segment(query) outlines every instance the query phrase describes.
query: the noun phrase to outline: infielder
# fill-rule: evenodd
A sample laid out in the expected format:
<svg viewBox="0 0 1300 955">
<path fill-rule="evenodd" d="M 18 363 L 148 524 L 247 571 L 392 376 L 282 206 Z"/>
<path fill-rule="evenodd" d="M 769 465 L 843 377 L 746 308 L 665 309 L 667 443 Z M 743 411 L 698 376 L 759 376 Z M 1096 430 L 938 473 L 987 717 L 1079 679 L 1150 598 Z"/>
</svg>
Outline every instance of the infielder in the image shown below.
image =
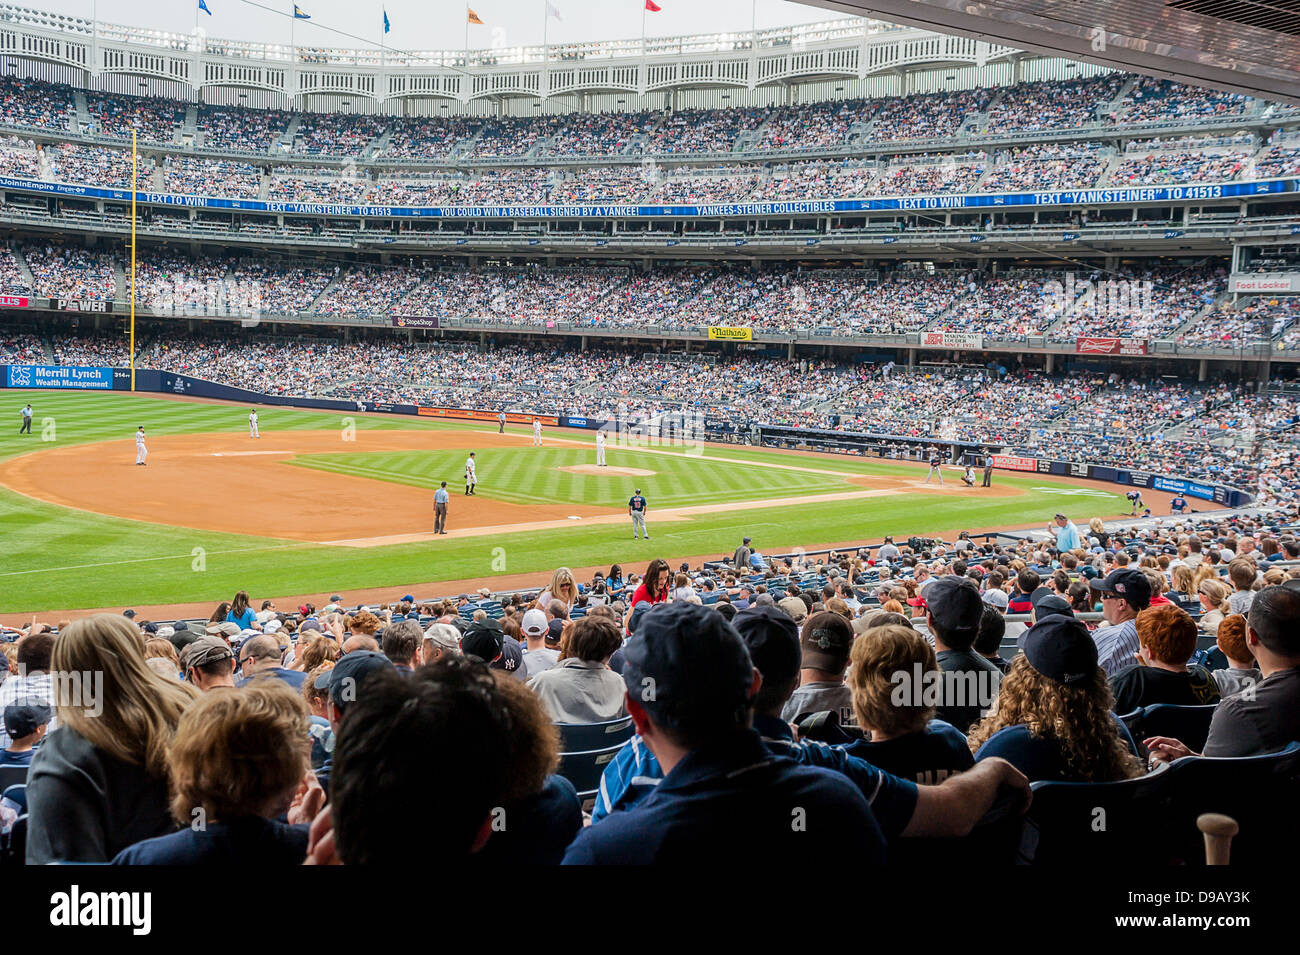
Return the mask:
<svg viewBox="0 0 1300 955">
<path fill-rule="evenodd" d="M 507 418 L 503 409 L 498 415 L 499 425 L 499 434 L 504 434 L 504 428 Z"/>
<path fill-rule="evenodd" d="M 145 466 L 148 452 L 145 442 L 145 430 L 143 426 L 140 426 L 136 434 L 137 459 L 136 465 L 141 466 Z"/>
<path fill-rule="evenodd" d="M 924 483 L 928 484 L 932 476 L 938 476 L 938 482 L 941 487 L 943 484 L 941 469 L 942 459 L 940 454 L 937 449 L 932 451 L 929 460 L 930 469 Z"/>
<path fill-rule="evenodd" d="M 33 414 L 32 406 L 28 404 L 21 411 L 23 422 L 19 434 L 27 433 L 31 434 Z"/>
<path fill-rule="evenodd" d="M 650 539 L 644 517 L 647 507 L 646 499 L 641 494 L 639 487 L 629 501 L 629 513 L 632 518 L 634 530 L 634 539 L 638 539 L 643 532 L 646 540 Z"/>
<path fill-rule="evenodd" d="M 258 425 L 258 413 L 254 408 L 249 415 L 249 429 L 251 438 L 260 438 L 260 435 Z"/>
<path fill-rule="evenodd" d="M 602 467 L 606 466 L 605 451 L 605 444 L 606 440 L 604 430 L 598 430 L 596 436 L 596 465 Z"/>
<path fill-rule="evenodd" d="M 447 482 L 443 480 L 434 495 L 435 513 L 435 521 L 434 534 L 446 534 L 447 532 L 445 528 L 449 495 L 447 489 Z"/>
<path fill-rule="evenodd" d="M 465 463 L 465 467 L 466 495 L 472 495 L 475 493 L 474 489 L 477 483 L 476 470 L 475 453 L 471 452 Z"/>
<path fill-rule="evenodd" d="M 541 436 L 542 432 L 542 426 L 540 421 L 538 418 L 534 418 L 533 423 L 533 432 L 534 436 L 533 441 L 534 446 L 542 447 L 542 440 Z"/>
<path fill-rule="evenodd" d="M 1132 504 L 1131 516 L 1137 516 L 1138 513 L 1144 506 L 1141 493 L 1138 489 L 1125 494 Z"/>
</svg>

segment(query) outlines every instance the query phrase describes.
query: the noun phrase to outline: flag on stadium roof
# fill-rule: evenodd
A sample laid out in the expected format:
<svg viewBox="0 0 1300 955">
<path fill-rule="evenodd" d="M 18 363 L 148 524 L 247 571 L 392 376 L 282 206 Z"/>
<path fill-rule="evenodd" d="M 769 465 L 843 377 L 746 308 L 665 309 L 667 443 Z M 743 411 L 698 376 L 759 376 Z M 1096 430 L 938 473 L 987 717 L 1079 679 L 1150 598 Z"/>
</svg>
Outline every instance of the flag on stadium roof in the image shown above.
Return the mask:
<svg viewBox="0 0 1300 955">
<path fill-rule="evenodd" d="M 383 9 L 383 31 L 386 35 L 390 30 L 390 22 L 385 9 Z"/>
<path fill-rule="evenodd" d="M 645 9 L 650 12 L 661 12 L 661 7 L 652 0 L 645 0 Z"/>
<path fill-rule="evenodd" d="M 205 0 L 198 0 L 198 10 L 208 14 L 210 16 L 212 15 L 212 11 L 208 7 Z"/>
<path fill-rule="evenodd" d="M 294 4 L 293 9 L 293 17 L 296 19 L 311 19 L 310 15 L 306 14 L 300 7 Z"/>
<path fill-rule="evenodd" d="M 485 25 L 484 23 L 472 9 L 467 7 L 467 23 L 472 24 Z"/>
<path fill-rule="evenodd" d="M 546 0 L 545 7 L 546 5 L 546 14 L 553 17 L 562 23 L 562 17 L 557 7 L 548 0 Z"/>
</svg>

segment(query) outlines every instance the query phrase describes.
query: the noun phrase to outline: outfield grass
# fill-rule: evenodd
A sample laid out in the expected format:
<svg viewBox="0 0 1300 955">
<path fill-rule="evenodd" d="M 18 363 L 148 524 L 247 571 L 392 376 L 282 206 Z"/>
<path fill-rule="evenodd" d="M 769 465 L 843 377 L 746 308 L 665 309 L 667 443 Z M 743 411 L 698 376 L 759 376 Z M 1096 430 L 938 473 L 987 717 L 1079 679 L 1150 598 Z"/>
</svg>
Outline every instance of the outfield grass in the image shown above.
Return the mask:
<svg viewBox="0 0 1300 955">
<path fill-rule="evenodd" d="M 636 451 L 607 448 L 607 465 L 655 471 L 653 475 L 638 476 L 574 473 L 560 468 L 594 463 L 590 448 L 531 447 L 521 448 L 494 448 L 480 455 L 476 495 L 517 504 L 550 504 L 558 501 L 609 507 L 623 507 L 638 486 L 654 508 L 720 503 L 851 490 L 855 488 L 845 477 L 712 459 L 689 454 L 646 454 Z M 442 480 L 458 481 L 465 465 L 466 450 L 416 451 L 300 455 L 290 463 L 341 474 L 389 481 L 432 489 Z M 817 462 L 796 462 L 825 467 Z"/>
<path fill-rule="evenodd" d="M 662 506 L 845 490 L 843 478 L 761 466 L 796 463 L 857 474 L 917 474 L 916 469 L 874 459 L 832 456 L 802 458 L 751 448 L 708 448 L 708 458 L 758 462 L 759 466 L 628 452 L 610 445 L 608 463 L 656 470 L 655 478 L 585 477 L 580 484 L 596 503 L 625 504 L 627 484 L 640 482 L 650 500 L 651 542 L 630 540 L 630 526 L 595 525 L 459 539 L 453 538 L 362 550 L 191 530 L 101 516 L 41 503 L 0 488 L 0 612 L 217 601 L 245 588 L 255 597 L 387 587 L 517 573 L 545 573 L 562 564 L 576 567 L 614 563 L 637 566 L 651 559 L 729 553 L 746 534 L 765 552 L 877 538 L 885 534 L 955 532 L 961 529 L 1043 523 L 1058 510 L 1078 519 L 1121 509 L 1122 496 L 1074 496 L 1067 485 L 1034 491 L 1055 483 L 1036 476 L 997 476 L 997 484 L 1024 488 L 1028 493 L 1012 497 L 902 495 L 803 507 L 749 508 L 669 522 L 656 522 L 654 510 Z M 13 429 L 0 436 L 0 458 L 49 446 L 40 442 L 43 419 L 52 418 L 56 445 L 129 439 L 142 422 L 152 435 L 245 430 L 247 407 L 180 402 L 140 394 L 2 391 Z M 386 481 L 422 482 L 426 451 L 409 453 L 306 456 L 298 463 L 327 469 L 380 468 Z M 260 408 L 263 432 L 339 428 L 343 414 Z M 354 416 L 357 429 L 483 430 L 483 423 Z M 529 472 L 538 472 L 537 455 L 570 455 L 568 449 L 494 449 L 491 456 L 525 454 Z M 391 534 L 430 530 L 431 516 L 395 515 Z M 548 477 L 524 489 L 493 487 L 485 470 L 483 494 L 546 494 Z M 37 435 L 18 437 L 19 409 L 30 400 L 34 407 Z M 738 497 L 709 497 L 734 494 L 726 483 L 742 473 L 757 482 Z M 654 496 L 652 480 L 672 474 L 693 483 L 684 488 L 667 484 Z M 426 452 L 430 455 L 453 453 L 459 470 L 465 452 Z"/>
</svg>

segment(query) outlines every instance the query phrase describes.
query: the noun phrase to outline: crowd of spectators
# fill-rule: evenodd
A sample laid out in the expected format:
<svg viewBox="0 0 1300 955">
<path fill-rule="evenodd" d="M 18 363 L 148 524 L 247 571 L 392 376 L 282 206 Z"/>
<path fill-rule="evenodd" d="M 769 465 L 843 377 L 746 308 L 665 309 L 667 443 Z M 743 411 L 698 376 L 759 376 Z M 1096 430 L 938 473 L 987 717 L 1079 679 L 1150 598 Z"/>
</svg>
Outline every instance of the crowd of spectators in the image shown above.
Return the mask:
<svg viewBox="0 0 1300 955">
<path fill-rule="evenodd" d="M 1249 111 L 1257 103 L 1252 97 L 1242 94 L 1192 87 L 1169 80 L 1142 76 L 1127 96 L 1120 115 L 1123 122 L 1132 124 L 1180 119 L 1192 119 L 1236 115 Z"/>
<path fill-rule="evenodd" d="M 220 160 L 180 155 L 167 155 L 162 164 L 164 190 L 171 194 L 215 196 L 226 198 L 259 198 L 262 172 L 253 164 L 234 160 Z"/>
<path fill-rule="evenodd" d="M 999 156 L 995 167 L 980 185 L 981 192 L 1028 191 L 1092 187 L 1097 184 L 1106 164 L 1095 148 L 1077 145 L 1038 144 L 1011 151 L 1008 155 Z"/>
<path fill-rule="evenodd" d="M 984 131 L 990 133 L 1003 133 L 1069 129 L 1094 122 L 1099 105 L 1112 101 L 1125 83 L 1125 74 L 1111 73 L 1083 80 L 1051 80 L 1018 84 L 1004 89 L 999 100 L 989 109 Z"/>
<path fill-rule="evenodd" d="M 203 105 L 199 108 L 196 126 L 199 134 L 198 145 L 208 150 L 264 154 L 268 152 L 273 142 L 279 141 L 289 124 L 292 114 L 279 110 L 252 109 L 240 107 Z"/>
<path fill-rule="evenodd" d="M 1227 181 L 1237 178 L 1249 165 L 1251 152 L 1236 149 L 1205 151 L 1168 150 L 1156 148 L 1142 155 L 1143 148 L 1159 146 L 1157 142 L 1134 144 L 1107 181 L 1111 185 L 1171 185 L 1199 182 Z"/>
<path fill-rule="evenodd" d="M 884 100 L 875 114 L 871 129 L 871 140 L 896 141 L 914 139 L 947 138 L 954 136 L 967 119 L 986 110 L 993 98 L 993 90 L 977 88 L 972 90 L 937 93 L 913 94 Z"/>
<path fill-rule="evenodd" d="M 48 177 L 53 181 L 74 184 L 129 189 L 132 182 L 132 157 L 129 151 L 70 143 L 61 143 L 44 149 Z M 149 188 L 154 168 L 154 160 L 147 156 L 138 156 L 135 165 L 136 184 L 143 190 Z"/>
<path fill-rule="evenodd" d="M 130 141 L 133 129 L 140 144 L 169 145 L 173 143 L 176 131 L 185 118 L 186 105 L 180 101 L 155 97 L 140 97 L 88 92 L 86 96 L 86 104 L 91 123 L 90 133 Z"/>
<path fill-rule="evenodd" d="M 112 301 L 119 292 L 112 256 L 108 253 L 76 246 L 50 244 L 42 246 L 30 246 L 23 250 L 26 263 L 33 277 L 33 291 L 36 296 L 77 300 Z"/>
<path fill-rule="evenodd" d="M 6 126 L 35 128 L 44 131 L 62 132 L 70 129 L 75 113 L 72 87 L 62 84 L 53 84 L 38 80 L 6 75 L 0 78 L 0 123 Z"/>
</svg>

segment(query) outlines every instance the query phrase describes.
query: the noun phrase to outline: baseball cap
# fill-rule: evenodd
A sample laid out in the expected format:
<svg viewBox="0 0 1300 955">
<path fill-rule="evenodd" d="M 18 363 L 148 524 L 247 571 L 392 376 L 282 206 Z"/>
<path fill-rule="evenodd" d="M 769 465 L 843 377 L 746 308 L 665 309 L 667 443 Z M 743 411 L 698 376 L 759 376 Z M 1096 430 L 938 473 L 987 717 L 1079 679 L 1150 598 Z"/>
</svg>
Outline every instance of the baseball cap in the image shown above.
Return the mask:
<svg viewBox="0 0 1300 955">
<path fill-rule="evenodd" d="M 802 667 L 833 671 L 842 670 L 847 663 L 855 634 L 849 621 L 840 614 L 828 611 L 820 611 L 810 615 L 803 623 L 801 634 Z"/>
<path fill-rule="evenodd" d="M 1141 571 L 1129 568 L 1122 568 L 1113 571 L 1101 580 L 1092 579 L 1089 583 L 1090 588 L 1095 591 L 1117 594 L 1135 609 L 1141 610 L 1150 605 L 1151 591 L 1150 583 Z"/>
<path fill-rule="evenodd" d="M 1073 617 L 1075 612 L 1067 600 L 1054 593 L 1045 593 L 1032 602 L 1032 608 L 1036 620 L 1051 615 L 1059 615 Z"/>
<path fill-rule="evenodd" d="M 401 602 L 410 603 L 415 603 L 415 599 L 413 595 L 408 594 L 403 597 Z"/>
<path fill-rule="evenodd" d="M 156 633 L 159 638 L 167 639 L 173 636 L 175 632 L 175 628 L 169 624 L 159 625 Z"/>
<path fill-rule="evenodd" d="M 746 644 L 753 666 L 758 668 L 766 684 L 776 686 L 788 684 L 798 677 L 801 664 L 800 632 L 788 615 L 774 607 L 761 606 L 748 608 L 735 614 L 731 622 Z"/>
<path fill-rule="evenodd" d="M 313 630 L 317 632 L 323 632 L 320 621 L 314 617 L 309 617 L 302 622 L 299 628 L 299 633 L 309 630 Z"/>
<path fill-rule="evenodd" d="M 630 694 L 655 720 L 668 728 L 730 723 L 748 705 L 753 681 L 753 664 L 744 640 L 733 626 L 712 609 L 683 601 L 654 605 L 641 620 L 636 634 L 626 646 L 623 678 Z M 645 692 L 647 685 L 655 688 L 653 695 Z"/>
<path fill-rule="evenodd" d="M 983 606 L 981 595 L 974 583 L 967 578 L 947 575 L 935 579 L 925 590 L 926 605 L 938 628 L 948 635 L 973 635 L 977 632 Z"/>
<path fill-rule="evenodd" d="M 366 678 L 375 672 L 385 669 L 395 669 L 393 663 L 381 653 L 365 650 L 358 650 L 347 654 L 340 658 L 333 667 L 317 676 L 313 684 L 316 689 L 328 689 L 331 699 L 337 707 L 355 701 L 357 697 L 356 693 Z"/>
<path fill-rule="evenodd" d="M 42 704 L 7 705 L 3 711 L 3 720 L 6 732 L 11 737 L 16 739 L 31 735 L 42 725 L 48 724 L 53 717 L 53 711 L 50 706 Z"/>
<path fill-rule="evenodd" d="M 464 654 L 476 656 L 490 664 L 501 655 L 504 644 L 504 633 L 495 621 L 489 619 L 473 623 L 463 634 L 460 646 Z"/>
<path fill-rule="evenodd" d="M 539 609 L 533 609 L 526 612 L 523 616 L 521 624 L 521 630 L 526 635 L 535 637 L 545 635 L 549 629 L 545 613 Z"/>
<path fill-rule="evenodd" d="M 127 609 L 123 611 L 123 615 L 129 619 L 134 619 L 136 616 L 136 611 L 132 609 Z"/>
<path fill-rule="evenodd" d="M 234 654 L 224 639 L 219 636 L 202 636 L 195 640 L 187 646 L 182 657 L 182 663 L 185 668 L 200 666 L 219 661 L 232 659 Z"/>
<path fill-rule="evenodd" d="M 547 621 L 547 627 L 546 642 L 556 644 L 560 642 L 562 635 L 564 621 L 558 618 Z"/>
<path fill-rule="evenodd" d="M 1029 663 L 1040 673 L 1060 683 L 1068 685 L 1084 682 L 1094 674 L 1098 665 L 1097 647 L 1085 624 L 1077 618 L 1051 614 L 1038 620 L 1021 638 L 1022 650 Z"/>
<path fill-rule="evenodd" d="M 996 588 L 985 591 L 982 596 L 982 601 L 988 605 L 1004 611 L 1009 607 L 1009 598 L 1005 591 Z"/>
<path fill-rule="evenodd" d="M 425 632 L 425 637 L 432 640 L 438 646 L 444 650 L 460 652 L 460 633 L 455 627 L 449 624 L 433 623 Z"/>
<path fill-rule="evenodd" d="M 784 612 L 797 624 L 801 624 L 808 616 L 808 609 L 804 601 L 797 597 L 790 596 L 782 599 L 777 605 Z"/>
</svg>

